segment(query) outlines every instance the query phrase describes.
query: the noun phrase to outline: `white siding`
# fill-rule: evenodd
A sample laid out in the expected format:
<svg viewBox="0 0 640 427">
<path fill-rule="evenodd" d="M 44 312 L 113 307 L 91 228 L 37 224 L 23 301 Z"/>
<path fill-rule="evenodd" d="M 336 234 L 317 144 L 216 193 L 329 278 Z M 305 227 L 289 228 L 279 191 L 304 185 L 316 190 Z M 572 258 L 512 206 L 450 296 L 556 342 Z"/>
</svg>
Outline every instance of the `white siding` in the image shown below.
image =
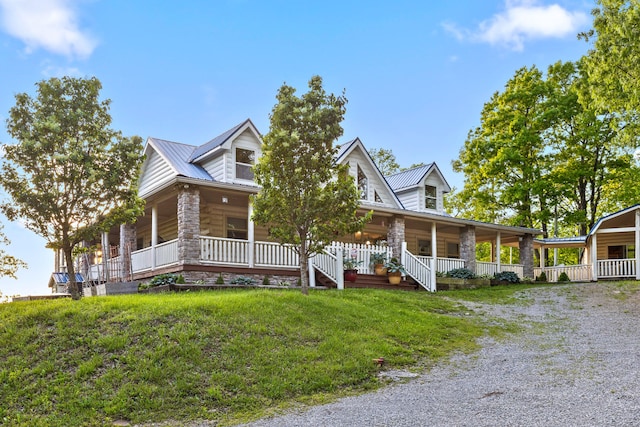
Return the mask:
<svg viewBox="0 0 640 427">
<path fill-rule="evenodd" d="M 169 181 L 175 174 L 173 170 L 170 166 L 153 148 L 150 153 L 146 157 L 139 183 L 139 194 L 143 196 L 149 193 L 154 189 Z"/>
<path fill-rule="evenodd" d="M 371 163 L 367 155 L 363 153 L 359 147 L 351 152 L 345 161 L 347 161 L 349 165 L 349 174 L 355 178 L 357 186 L 357 177 L 358 165 L 366 176 L 368 181 L 367 186 L 368 193 L 366 199 L 370 203 L 375 203 L 375 191 L 382 201 L 384 206 L 391 207 L 397 207 L 393 195 L 379 177 L 377 172 Z"/>
<path fill-rule="evenodd" d="M 223 154 L 216 157 L 208 159 L 206 162 L 202 163 L 202 167 L 208 172 L 215 181 L 221 182 L 225 182 L 224 165 L 224 156 Z"/>
<path fill-rule="evenodd" d="M 235 174 L 235 154 L 236 156 L 235 148 L 241 148 L 255 151 L 255 159 L 257 160 L 261 155 L 261 143 L 250 130 L 246 130 L 232 141 L 230 152 L 228 153 L 227 172 L 228 181 L 246 184 L 251 182 L 243 179 L 236 179 Z"/>
<path fill-rule="evenodd" d="M 422 191 L 422 188 L 419 188 L 399 194 L 397 196 L 403 205 L 405 209 L 415 211 L 420 211 L 424 209 L 419 209 L 424 205 L 420 205 L 420 201 L 419 192 Z"/>
</svg>

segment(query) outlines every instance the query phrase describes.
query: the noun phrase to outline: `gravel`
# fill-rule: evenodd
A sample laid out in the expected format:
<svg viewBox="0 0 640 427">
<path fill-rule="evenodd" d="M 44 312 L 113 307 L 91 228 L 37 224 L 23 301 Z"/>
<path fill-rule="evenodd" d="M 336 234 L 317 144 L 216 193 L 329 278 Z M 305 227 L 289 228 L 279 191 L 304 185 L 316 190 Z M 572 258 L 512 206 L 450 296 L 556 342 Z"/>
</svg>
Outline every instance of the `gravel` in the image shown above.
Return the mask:
<svg viewBox="0 0 640 427">
<path fill-rule="evenodd" d="M 417 377 L 390 372 L 391 377 L 400 378 L 399 382 L 372 393 L 341 399 L 333 403 L 304 409 L 277 417 L 265 419 L 246 425 L 251 427 L 332 426 L 534 426 L 640 426 L 640 377 L 638 370 L 640 359 L 640 294 L 614 283 L 597 283 L 537 288 L 525 291 L 523 296 L 532 298 L 533 303 L 503 306 L 469 305 L 475 315 L 496 316 L 517 321 L 526 327 L 526 332 L 497 341 L 488 338 L 481 340 L 482 350 L 470 355 L 456 355 L 448 363 L 444 363 Z"/>
</svg>

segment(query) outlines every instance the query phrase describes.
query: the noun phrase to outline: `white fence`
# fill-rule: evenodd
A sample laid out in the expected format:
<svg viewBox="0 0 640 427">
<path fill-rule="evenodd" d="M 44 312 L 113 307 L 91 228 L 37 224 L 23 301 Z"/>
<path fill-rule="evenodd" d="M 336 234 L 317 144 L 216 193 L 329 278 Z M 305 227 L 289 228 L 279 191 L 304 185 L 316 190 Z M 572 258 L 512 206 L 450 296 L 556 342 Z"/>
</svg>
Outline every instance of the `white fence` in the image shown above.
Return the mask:
<svg viewBox="0 0 640 427">
<path fill-rule="evenodd" d="M 601 260 L 597 261 L 598 273 L 598 278 L 613 278 L 636 277 L 635 259 L 616 259 L 614 260 Z"/>
<path fill-rule="evenodd" d="M 584 264 L 580 265 L 559 266 L 539 268 L 534 268 L 534 273 L 537 278 L 544 270 L 548 282 L 557 282 L 561 274 L 566 273 L 570 280 L 575 282 L 586 281 L 591 281 L 592 277 L 592 267 L 589 265 Z"/>
<path fill-rule="evenodd" d="M 519 264 L 501 264 L 499 269 L 497 263 L 492 262 L 488 262 L 476 261 L 476 275 L 482 275 L 493 276 L 499 272 L 515 272 L 521 279 L 524 275 L 524 267 Z"/>
<path fill-rule="evenodd" d="M 387 261 L 391 259 L 392 255 L 392 251 L 388 246 L 372 245 L 350 243 L 332 242 L 327 249 L 335 255 L 337 248 L 343 248 L 343 253 L 345 258 L 353 258 L 360 262 L 358 268 L 358 272 L 364 274 L 374 274 L 374 268 L 371 262 L 371 254 L 376 253 L 385 253 Z"/>
</svg>

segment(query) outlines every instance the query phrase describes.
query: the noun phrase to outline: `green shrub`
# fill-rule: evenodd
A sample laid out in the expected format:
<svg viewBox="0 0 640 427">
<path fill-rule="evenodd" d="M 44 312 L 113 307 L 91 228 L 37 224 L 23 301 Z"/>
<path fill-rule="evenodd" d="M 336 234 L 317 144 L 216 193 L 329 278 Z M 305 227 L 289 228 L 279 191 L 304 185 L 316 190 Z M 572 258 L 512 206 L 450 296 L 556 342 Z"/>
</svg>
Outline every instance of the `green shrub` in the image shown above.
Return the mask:
<svg viewBox="0 0 640 427">
<path fill-rule="evenodd" d="M 565 282 L 570 281 L 570 279 L 566 272 L 562 272 L 559 276 L 558 278 L 558 282 Z"/>
<path fill-rule="evenodd" d="M 446 273 L 447 277 L 465 279 L 472 279 L 476 278 L 476 275 L 470 270 L 466 268 L 460 268 L 456 269 L 453 269 Z"/>
<path fill-rule="evenodd" d="M 219 276 L 217 278 L 215 283 L 221 285 L 225 283 L 224 280 L 224 279 L 221 273 L 219 273 Z"/>
<path fill-rule="evenodd" d="M 535 278 L 537 279 L 534 279 L 538 282 L 547 282 L 548 280 L 545 272 L 543 270 L 540 275 Z"/>
<path fill-rule="evenodd" d="M 165 274 L 157 275 L 151 279 L 150 284 L 152 287 L 165 285 L 176 284 L 178 280 L 178 276 L 175 274 L 171 273 L 167 273 Z"/>
<path fill-rule="evenodd" d="M 264 277 L 261 285 L 267 286 L 271 285 L 270 279 L 268 275 L 264 276 Z"/>
<path fill-rule="evenodd" d="M 505 281 L 511 283 L 520 283 L 520 279 L 516 273 L 508 271 L 503 271 L 505 272 L 499 272 L 494 274 L 494 279 L 500 281 Z"/>
<path fill-rule="evenodd" d="M 151 285 L 147 282 L 143 283 L 139 283 L 138 286 L 138 290 L 144 290 L 149 288 L 150 286 Z"/>
<path fill-rule="evenodd" d="M 184 284 L 186 283 L 183 275 L 179 275 L 176 281 L 176 284 Z"/>
<path fill-rule="evenodd" d="M 231 284 L 246 285 L 252 285 L 256 282 L 251 278 L 243 276 L 239 276 L 230 281 Z"/>
</svg>

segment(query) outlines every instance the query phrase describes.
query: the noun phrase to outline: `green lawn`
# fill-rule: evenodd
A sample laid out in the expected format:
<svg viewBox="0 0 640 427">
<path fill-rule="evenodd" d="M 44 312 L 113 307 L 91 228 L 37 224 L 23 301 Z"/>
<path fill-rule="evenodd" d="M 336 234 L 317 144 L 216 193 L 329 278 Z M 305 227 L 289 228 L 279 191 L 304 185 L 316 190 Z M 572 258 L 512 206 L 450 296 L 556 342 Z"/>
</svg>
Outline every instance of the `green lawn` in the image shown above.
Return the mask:
<svg viewBox="0 0 640 427">
<path fill-rule="evenodd" d="M 477 338 L 487 333 L 502 334 L 509 326 L 491 326 L 479 316 L 472 316 L 455 298 L 512 302 L 514 291 L 523 287 L 515 286 L 510 288 L 436 293 L 364 290 L 314 291 L 307 297 L 294 290 L 253 290 L 137 295 L 0 304 L 0 425 L 23 426 L 80 426 L 109 425 L 116 420 L 143 423 L 171 420 L 179 422 L 201 419 L 218 420 L 222 425 L 252 419 L 295 404 L 323 402 L 342 395 L 363 392 L 381 386 L 373 358 L 385 357 L 384 369 L 422 369 L 458 351 L 475 351 Z"/>
</svg>

